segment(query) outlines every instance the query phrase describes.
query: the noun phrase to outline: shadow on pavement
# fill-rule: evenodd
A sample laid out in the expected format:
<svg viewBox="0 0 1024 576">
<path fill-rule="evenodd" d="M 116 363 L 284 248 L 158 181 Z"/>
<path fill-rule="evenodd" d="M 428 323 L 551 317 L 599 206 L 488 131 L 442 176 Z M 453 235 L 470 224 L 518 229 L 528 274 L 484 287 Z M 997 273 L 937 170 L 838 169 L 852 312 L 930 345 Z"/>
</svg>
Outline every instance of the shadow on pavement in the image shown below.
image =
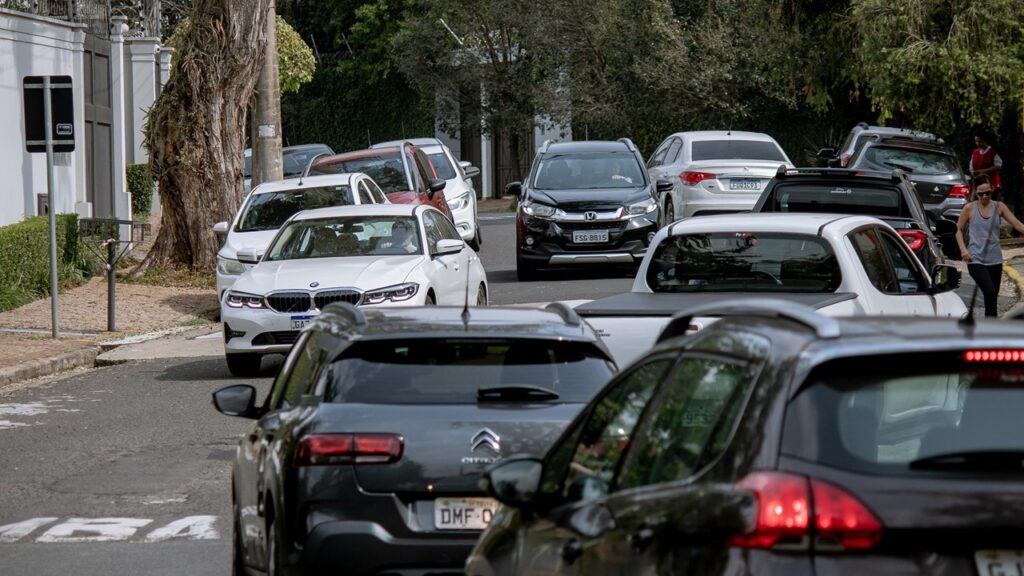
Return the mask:
<svg viewBox="0 0 1024 576">
<path fill-rule="evenodd" d="M 242 382 L 253 379 L 232 376 L 223 357 L 217 356 L 202 359 L 187 363 L 169 366 L 165 371 L 155 377 L 156 381 L 185 382 L 200 380 L 219 380 L 235 382 Z M 260 374 L 255 378 L 273 378 L 277 373 L 284 358 L 283 355 L 276 354 L 264 357 Z"/>
</svg>

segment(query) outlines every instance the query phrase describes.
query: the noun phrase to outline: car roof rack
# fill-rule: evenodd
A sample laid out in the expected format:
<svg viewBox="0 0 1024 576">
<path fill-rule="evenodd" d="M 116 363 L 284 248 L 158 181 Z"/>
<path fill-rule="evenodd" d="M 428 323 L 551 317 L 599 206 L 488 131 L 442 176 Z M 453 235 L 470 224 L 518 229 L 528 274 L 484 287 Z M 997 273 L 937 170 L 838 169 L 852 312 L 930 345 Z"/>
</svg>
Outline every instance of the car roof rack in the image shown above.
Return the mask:
<svg viewBox="0 0 1024 576">
<path fill-rule="evenodd" d="M 674 315 L 658 337 L 657 342 L 662 342 L 672 337 L 684 335 L 688 332 L 693 318 L 697 316 L 753 316 L 763 318 L 782 318 L 798 323 L 812 329 L 819 339 L 834 339 L 840 336 L 839 322 L 833 318 L 823 315 L 804 305 L 780 299 L 764 298 L 744 298 L 711 303 L 692 307 Z"/>
<path fill-rule="evenodd" d="M 627 137 L 622 137 L 616 141 L 626 145 L 627 149 L 633 152 L 638 152 L 637 148 L 631 139 Z"/>
<path fill-rule="evenodd" d="M 355 326 L 363 326 L 367 324 L 367 320 L 363 312 L 358 308 L 347 302 L 339 302 L 341 301 L 328 304 L 322 309 L 322 313 L 333 313 L 341 316 Z"/>
<path fill-rule="evenodd" d="M 575 310 L 567 304 L 563 302 L 552 302 L 545 306 L 544 310 L 550 311 L 556 313 L 561 317 L 565 324 L 572 326 L 579 326 L 581 323 L 581 318 Z"/>
<path fill-rule="evenodd" d="M 784 178 L 788 176 L 807 175 L 833 175 L 852 176 L 874 178 L 887 178 L 896 181 L 900 180 L 904 174 L 904 171 L 900 169 L 894 169 L 888 173 L 881 171 L 861 170 L 846 168 L 820 168 L 816 167 L 806 168 L 789 168 L 784 165 L 780 165 L 775 174 L 775 178 Z"/>
</svg>

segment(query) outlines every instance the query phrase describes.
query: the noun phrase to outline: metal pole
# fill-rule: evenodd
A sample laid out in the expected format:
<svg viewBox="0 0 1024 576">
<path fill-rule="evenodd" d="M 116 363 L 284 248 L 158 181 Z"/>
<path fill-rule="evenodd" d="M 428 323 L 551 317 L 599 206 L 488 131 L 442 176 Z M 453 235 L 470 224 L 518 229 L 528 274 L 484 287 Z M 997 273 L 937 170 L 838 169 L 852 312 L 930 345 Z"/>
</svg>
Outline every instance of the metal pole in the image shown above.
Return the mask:
<svg viewBox="0 0 1024 576">
<path fill-rule="evenodd" d="M 117 243 L 114 238 L 107 239 L 108 263 L 108 315 L 107 330 L 111 332 L 115 331 L 116 327 L 115 318 L 115 271 Z"/>
<path fill-rule="evenodd" d="M 51 332 L 53 338 L 57 338 L 59 334 L 59 319 L 58 296 L 56 221 L 56 204 L 54 198 L 53 167 L 53 145 L 51 99 L 51 80 L 50 76 L 44 76 L 43 83 L 44 114 L 46 153 L 47 175 L 48 229 L 50 247 L 50 284 L 51 306 Z"/>
</svg>

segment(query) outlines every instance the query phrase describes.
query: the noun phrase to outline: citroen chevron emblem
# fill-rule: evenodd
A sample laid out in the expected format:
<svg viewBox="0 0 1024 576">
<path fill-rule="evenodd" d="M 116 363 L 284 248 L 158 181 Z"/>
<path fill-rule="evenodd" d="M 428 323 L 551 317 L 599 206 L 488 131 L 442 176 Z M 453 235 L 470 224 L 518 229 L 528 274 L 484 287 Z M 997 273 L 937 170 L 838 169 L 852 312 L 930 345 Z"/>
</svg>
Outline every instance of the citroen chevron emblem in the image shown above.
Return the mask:
<svg viewBox="0 0 1024 576">
<path fill-rule="evenodd" d="M 492 430 L 488 428 L 483 428 L 472 437 L 471 442 L 471 451 L 475 452 L 482 447 L 487 447 L 496 454 L 500 453 L 500 436 Z"/>
</svg>

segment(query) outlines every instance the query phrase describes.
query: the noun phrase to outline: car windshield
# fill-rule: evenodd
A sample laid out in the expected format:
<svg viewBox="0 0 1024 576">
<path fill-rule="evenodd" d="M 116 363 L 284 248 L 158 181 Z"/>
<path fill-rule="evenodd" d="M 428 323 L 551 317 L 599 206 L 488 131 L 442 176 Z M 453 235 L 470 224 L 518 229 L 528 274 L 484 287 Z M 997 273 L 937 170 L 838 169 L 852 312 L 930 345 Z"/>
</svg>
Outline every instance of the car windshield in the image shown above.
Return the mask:
<svg viewBox="0 0 1024 576">
<path fill-rule="evenodd" d="M 333 185 L 320 187 L 300 188 L 253 194 L 244 208 L 236 230 L 240 232 L 246 232 L 277 229 L 291 216 L 302 210 L 333 206 L 352 205 L 354 201 L 351 189 L 346 185 Z"/>
<path fill-rule="evenodd" d="M 880 146 L 868 146 L 862 153 L 862 158 L 851 161 L 851 165 L 858 168 L 865 168 L 887 170 L 897 168 L 905 170 L 913 174 L 930 175 L 954 173 L 959 172 L 955 157 L 941 152 L 898 147 Z"/>
<path fill-rule="evenodd" d="M 581 403 L 588 401 L 610 378 L 613 372 L 612 364 L 600 356 L 592 345 L 554 340 L 438 338 L 358 342 L 352 345 L 333 363 L 325 396 L 327 402 L 386 404 L 474 404 L 480 401 L 480 390 L 522 387 L 527 389 L 539 387 L 558 394 L 554 402 Z M 546 398 L 524 395 L 522 401 L 542 401 Z"/>
<path fill-rule="evenodd" d="M 419 229 L 415 217 L 374 216 L 360 216 L 301 220 L 294 221 L 282 230 L 268 251 L 265 260 L 269 261 L 334 257 L 405 255 L 422 254 Z"/>
<path fill-rule="evenodd" d="M 656 247 L 647 272 L 646 281 L 653 292 L 694 292 L 717 291 L 771 292 L 834 292 L 841 283 L 841 275 L 837 260 L 829 244 L 818 236 L 774 233 L 725 232 L 686 235 L 667 237 Z"/>
<path fill-rule="evenodd" d="M 576 189 L 603 189 L 641 187 L 645 182 L 640 165 L 631 153 L 605 153 L 601 154 L 562 154 L 546 156 L 539 162 L 534 180 L 534 187 L 538 189 L 567 190 Z"/>
<path fill-rule="evenodd" d="M 1024 412 L 1024 363 L 976 364 L 962 361 L 973 352 L 947 350 L 941 353 L 905 353 L 893 356 L 865 357 L 835 362 L 813 373 L 802 391 L 793 399 L 785 412 L 782 452 L 793 457 L 851 471 L 883 475 L 905 475 L 926 474 L 937 470 L 966 472 L 982 470 L 1024 472 L 1024 436 L 1021 432 L 1021 416 Z"/>
<path fill-rule="evenodd" d="M 314 147 L 312 148 L 306 148 L 289 150 L 284 148 L 282 155 L 282 163 L 283 173 L 285 178 L 298 176 L 302 174 L 309 163 L 313 158 L 320 154 L 332 152 L 328 147 Z"/>
<path fill-rule="evenodd" d="M 410 186 L 406 178 L 403 162 L 397 150 L 389 152 L 385 151 L 370 153 L 362 153 L 356 158 L 343 159 L 320 163 L 311 168 L 310 174 L 335 174 L 340 173 L 363 172 L 372 178 L 385 194 L 410 190 Z"/>
<path fill-rule="evenodd" d="M 880 217 L 912 218 L 909 207 L 904 200 L 900 189 L 895 185 L 887 186 L 863 184 L 849 181 L 833 183 L 805 183 L 781 184 L 776 187 L 770 202 L 771 209 L 764 211 L 785 212 L 806 212 L 868 215 Z"/>
<path fill-rule="evenodd" d="M 455 170 L 448 158 L 442 151 L 434 154 L 428 154 L 428 157 L 437 174 L 438 178 L 446 180 L 450 180 L 457 177 Z"/>
<path fill-rule="evenodd" d="M 784 155 L 777 145 L 772 142 L 744 140 L 704 140 L 692 142 L 692 161 L 728 159 L 737 159 L 760 160 L 783 162 L 787 161 Z"/>
</svg>

